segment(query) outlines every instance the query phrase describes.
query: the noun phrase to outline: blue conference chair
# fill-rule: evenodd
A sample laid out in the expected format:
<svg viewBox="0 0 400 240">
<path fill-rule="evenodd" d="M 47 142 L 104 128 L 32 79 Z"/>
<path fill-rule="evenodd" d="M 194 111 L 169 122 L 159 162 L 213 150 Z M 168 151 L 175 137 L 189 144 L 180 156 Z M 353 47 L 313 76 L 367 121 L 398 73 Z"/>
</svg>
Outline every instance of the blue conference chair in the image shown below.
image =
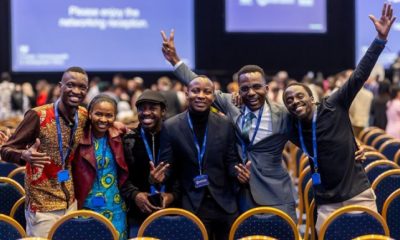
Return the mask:
<svg viewBox="0 0 400 240">
<path fill-rule="evenodd" d="M 11 217 L 17 221 L 24 229 L 26 228 L 25 209 L 25 196 L 24 196 L 16 202 L 12 208 L 10 213 L 10 217 Z"/>
<path fill-rule="evenodd" d="M 361 206 L 354 205 L 341 208 L 332 213 L 328 218 L 323 224 L 318 235 L 319 239 L 329 240 L 346 239 L 352 239 L 361 236 L 369 234 L 377 234 L 389 236 L 389 230 L 387 225 L 384 219 L 377 213 L 373 211 L 368 208 Z"/>
<path fill-rule="evenodd" d="M 257 208 L 251 209 L 239 216 L 233 224 L 231 228 L 229 236 L 229 240 L 239 239 L 247 236 L 258 235 L 263 235 L 268 236 L 279 239 L 293 239 L 297 240 L 300 239 L 300 235 L 294 222 L 287 214 L 280 210 L 270 207 L 259 207 Z"/>
<path fill-rule="evenodd" d="M 0 177 L 7 177 L 9 173 L 13 171 L 14 169 L 18 168 L 18 165 L 12 163 L 1 161 L 0 162 Z"/>
<path fill-rule="evenodd" d="M 169 208 L 160 210 L 150 215 L 143 223 L 139 228 L 138 237 L 144 237 L 142 236 L 158 238 L 164 240 L 185 240 L 189 239 L 196 240 L 208 240 L 207 232 L 205 227 L 201 220 L 193 214 L 185 210 L 176 208 Z"/>
<path fill-rule="evenodd" d="M 387 171 L 394 169 L 400 169 L 400 168 L 395 162 L 387 160 L 378 160 L 369 164 L 365 169 L 365 171 L 370 182 L 371 183 L 381 174 Z"/>
<path fill-rule="evenodd" d="M 26 236 L 26 234 L 24 230 L 15 220 L 8 216 L 1 214 L 0 215 L 0 239 L 11 240 L 18 239 L 22 238 Z"/>
<path fill-rule="evenodd" d="M 54 240 L 68 240 L 72 239 L 77 240 L 118 240 L 118 234 L 111 222 L 106 218 L 102 215 L 92 211 L 86 210 L 78 210 L 80 211 L 75 211 L 66 215 L 56 222 L 49 232 L 48 238 Z"/>
<path fill-rule="evenodd" d="M 390 170 L 385 172 L 378 176 L 372 184 L 372 188 L 375 192 L 376 196 L 376 202 L 379 214 L 380 213 L 382 213 L 383 205 L 386 200 L 390 195 L 391 194 L 398 189 L 400 189 L 400 169 L 396 169 L 394 170 Z"/>
<path fill-rule="evenodd" d="M 11 210 L 13 206 L 19 199 L 25 195 L 25 190 L 15 181 L 9 178 L 5 177 L 0 177 L 0 214 L 4 214 L 9 215 Z"/>
<path fill-rule="evenodd" d="M 12 172 L 9 173 L 7 177 L 12 179 L 16 181 L 23 187 L 25 187 L 25 166 L 14 169 Z"/>
<path fill-rule="evenodd" d="M 389 196 L 385 202 L 383 207 L 382 214 L 383 217 L 386 221 L 388 225 L 390 232 L 391 237 L 395 239 L 400 239 L 400 189 L 398 189 Z"/>
</svg>

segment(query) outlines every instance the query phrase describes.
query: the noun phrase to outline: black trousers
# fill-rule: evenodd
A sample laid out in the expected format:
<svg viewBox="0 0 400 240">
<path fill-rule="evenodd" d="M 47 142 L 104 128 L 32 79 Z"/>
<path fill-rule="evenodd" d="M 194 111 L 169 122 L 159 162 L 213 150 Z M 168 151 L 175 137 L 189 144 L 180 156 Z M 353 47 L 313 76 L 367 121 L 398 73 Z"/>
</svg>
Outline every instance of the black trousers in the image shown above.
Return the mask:
<svg viewBox="0 0 400 240">
<path fill-rule="evenodd" d="M 202 202 L 199 208 L 197 216 L 198 216 L 205 226 L 207 230 L 208 236 L 210 240 L 228 240 L 230 228 L 238 216 L 238 212 L 232 213 L 226 213 L 217 203 L 209 193 L 207 193 Z M 232 201 L 236 201 L 233 198 Z"/>
</svg>

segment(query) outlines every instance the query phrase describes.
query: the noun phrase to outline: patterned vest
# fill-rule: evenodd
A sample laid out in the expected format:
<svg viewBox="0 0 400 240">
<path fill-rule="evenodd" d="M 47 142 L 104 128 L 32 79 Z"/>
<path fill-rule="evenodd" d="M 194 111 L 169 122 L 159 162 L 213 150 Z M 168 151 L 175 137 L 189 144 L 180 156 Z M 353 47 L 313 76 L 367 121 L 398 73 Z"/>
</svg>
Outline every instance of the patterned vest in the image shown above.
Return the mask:
<svg viewBox="0 0 400 240">
<path fill-rule="evenodd" d="M 72 179 L 71 166 L 71 161 L 74 157 L 75 151 L 83 134 L 83 129 L 87 120 L 87 112 L 85 108 L 79 106 L 78 113 L 78 126 L 74 136 L 73 147 L 66 163 L 65 169 L 69 171 L 70 179 L 63 183 L 59 183 L 57 179 L 57 174 L 62 168 L 62 163 L 59 151 L 57 129 L 54 108 L 54 104 L 48 104 L 32 109 L 37 112 L 40 122 L 40 131 L 39 138 L 41 143 L 38 151 L 45 153 L 50 157 L 50 164 L 45 165 L 44 169 L 33 167 L 27 162 L 26 169 L 26 176 L 25 180 L 27 203 L 31 211 L 36 211 L 45 212 L 65 209 L 73 203 L 75 199 Z M 68 125 L 62 117 L 60 117 L 64 155 L 69 144 L 72 129 Z"/>
</svg>

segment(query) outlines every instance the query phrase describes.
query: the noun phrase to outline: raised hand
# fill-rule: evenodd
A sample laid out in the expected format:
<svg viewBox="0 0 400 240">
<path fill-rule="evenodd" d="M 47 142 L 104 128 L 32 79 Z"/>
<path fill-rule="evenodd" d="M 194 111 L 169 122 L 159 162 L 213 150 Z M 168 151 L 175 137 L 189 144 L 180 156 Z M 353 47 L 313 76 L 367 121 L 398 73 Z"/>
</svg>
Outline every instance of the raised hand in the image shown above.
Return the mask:
<svg viewBox="0 0 400 240">
<path fill-rule="evenodd" d="M 369 15 L 369 17 L 373 23 L 378 34 L 378 38 L 384 40 L 386 40 L 392 25 L 396 19 L 396 17 L 393 17 L 393 9 L 391 5 L 392 4 L 389 4 L 385 3 L 383 7 L 382 12 L 380 19 L 376 19 L 374 15 Z"/>
<path fill-rule="evenodd" d="M 37 137 L 35 143 L 28 149 L 23 151 L 22 150 L 21 159 L 31 164 L 32 167 L 44 168 L 45 165 L 50 164 L 50 157 L 45 153 L 38 152 L 38 150 L 40 146 L 40 141 Z"/>
<path fill-rule="evenodd" d="M 158 183 L 156 184 L 162 183 L 165 179 L 166 175 L 166 171 L 168 170 L 170 165 L 168 163 L 162 162 L 156 167 L 155 167 L 153 162 L 150 162 L 150 182 L 153 183 Z"/>
<path fill-rule="evenodd" d="M 167 36 L 164 31 L 161 31 L 162 41 L 163 39 L 162 48 L 162 52 L 166 60 L 170 62 L 172 64 L 171 65 L 175 66 L 180 60 L 177 54 L 174 42 L 174 30 L 171 30 L 169 38 Z"/>
</svg>

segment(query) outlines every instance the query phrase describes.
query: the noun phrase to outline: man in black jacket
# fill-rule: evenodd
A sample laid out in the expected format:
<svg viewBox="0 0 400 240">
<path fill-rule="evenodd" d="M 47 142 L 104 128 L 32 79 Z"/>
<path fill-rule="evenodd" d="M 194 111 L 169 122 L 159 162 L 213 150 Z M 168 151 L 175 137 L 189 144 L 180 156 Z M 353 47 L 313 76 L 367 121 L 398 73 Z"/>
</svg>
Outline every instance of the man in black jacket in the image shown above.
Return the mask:
<svg viewBox="0 0 400 240">
<path fill-rule="evenodd" d="M 172 176 L 175 176 L 180 186 L 182 207 L 196 214 L 202 221 L 206 227 L 210 239 L 227 240 L 231 225 L 237 216 L 237 205 L 234 190 L 234 184 L 237 180 L 237 173 L 234 166 L 238 163 L 238 157 L 235 148 L 235 139 L 233 125 L 225 118 L 209 110 L 214 98 L 214 86 L 210 79 L 204 76 L 199 76 L 188 84 L 187 98 L 189 103 L 189 110 L 167 120 L 164 124 L 161 136 L 161 160 L 172 164 Z"/>
<path fill-rule="evenodd" d="M 156 178 L 163 177 L 169 165 L 159 161 L 160 133 L 164 116 L 166 111 L 166 100 L 161 94 L 155 91 L 145 90 L 138 99 L 136 103 L 140 125 L 137 128 L 125 135 L 124 140 L 124 149 L 125 157 L 129 170 L 129 177 L 122 188 L 121 192 L 127 203 L 129 208 L 128 217 L 130 228 L 130 237 L 136 237 L 138 229 L 145 218 L 155 211 L 170 205 L 174 201 L 174 196 L 169 188 L 165 189 L 165 187 L 157 184 L 151 184 L 148 178 Z"/>
<path fill-rule="evenodd" d="M 391 5 L 384 4 L 380 20 L 371 15 L 370 17 L 374 24 L 378 35 L 349 79 L 343 86 L 330 96 L 322 100 L 319 104 L 315 103 L 310 89 L 305 84 L 297 83 L 289 85 L 285 90 L 283 96 L 284 102 L 291 115 L 295 117 L 293 135 L 291 141 L 301 148 L 309 156 L 316 202 L 318 207 L 318 216 L 316 226 L 317 231 L 332 212 L 344 206 L 351 205 L 361 205 L 377 211 L 375 196 L 364 170 L 360 162 L 355 161 L 355 154 L 357 147 L 349 117 L 349 109 L 353 100 L 367 79 L 386 43 L 389 31 L 395 19 Z"/>
</svg>

